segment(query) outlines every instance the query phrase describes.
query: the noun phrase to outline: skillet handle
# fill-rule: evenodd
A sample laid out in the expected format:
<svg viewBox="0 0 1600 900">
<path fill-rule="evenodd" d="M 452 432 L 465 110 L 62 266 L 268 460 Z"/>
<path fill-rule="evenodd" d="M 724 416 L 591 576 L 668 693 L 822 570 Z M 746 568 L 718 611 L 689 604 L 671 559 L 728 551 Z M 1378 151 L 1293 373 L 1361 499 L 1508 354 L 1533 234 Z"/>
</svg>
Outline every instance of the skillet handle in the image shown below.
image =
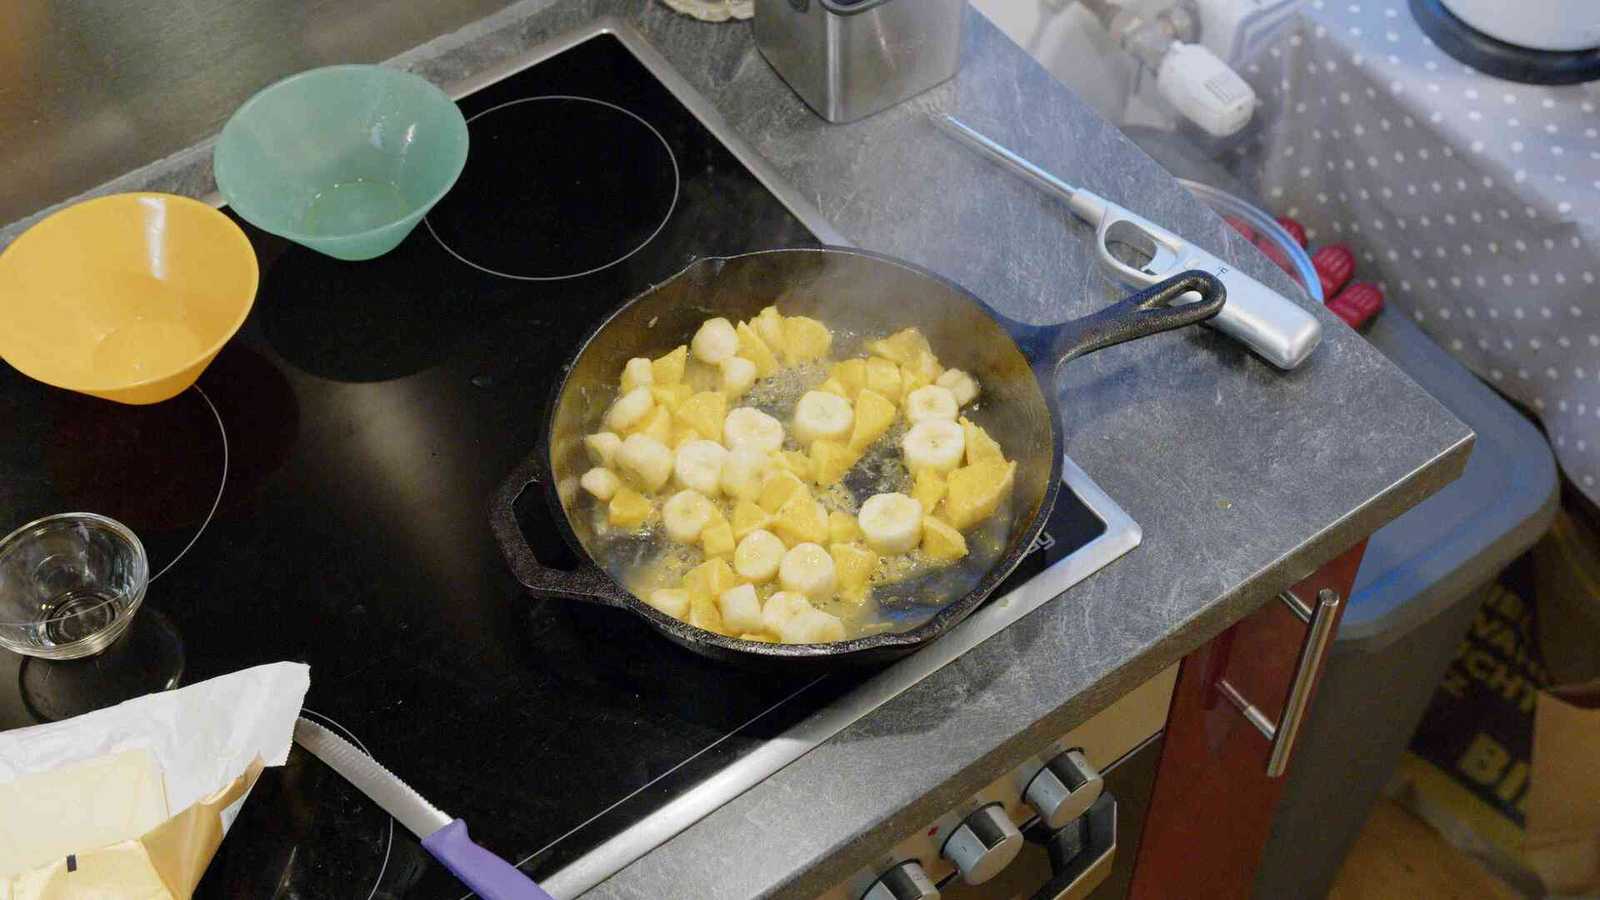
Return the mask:
<svg viewBox="0 0 1600 900">
<path fill-rule="evenodd" d="M 517 581 L 533 596 L 562 599 L 571 598 L 619 607 L 627 606 L 629 594 L 584 554 L 580 554 L 580 563 L 571 570 L 553 568 L 540 562 L 518 523 L 515 509 L 518 498 L 527 490 L 547 491 L 551 479 L 546 448 L 541 445 L 510 474 L 496 491 L 490 503 L 490 519 L 491 529 L 503 556 Z M 551 516 L 565 514 L 546 503 L 539 505 L 539 514 Z"/>
<path fill-rule="evenodd" d="M 1017 342 L 1036 367 L 1048 372 L 1071 359 L 1131 340 L 1199 323 L 1215 317 L 1225 305 L 1226 288 L 1215 276 L 1200 270 L 1188 270 L 1142 290 L 1090 315 L 1055 326 L 1017 326 Z M 1173 300 L 1191 291 L 1200 293 L 1199 301 L 1170 305 Z"/>
</svg>

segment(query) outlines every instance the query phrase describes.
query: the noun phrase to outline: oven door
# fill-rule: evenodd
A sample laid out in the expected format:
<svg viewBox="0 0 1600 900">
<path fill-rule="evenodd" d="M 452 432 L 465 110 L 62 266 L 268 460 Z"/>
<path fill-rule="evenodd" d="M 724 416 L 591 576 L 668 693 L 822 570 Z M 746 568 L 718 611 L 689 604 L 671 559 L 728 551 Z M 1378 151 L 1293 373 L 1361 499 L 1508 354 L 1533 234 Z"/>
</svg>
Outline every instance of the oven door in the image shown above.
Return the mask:
<svg viewBox="0 0 1600 900">
<path fill-rule="evenodd" d="M 966 885 L 955 875 L 939 886 L 942 900 L 1119 900 L 1128 896 L 1141 832 L 1152 793 L 1163 737 L 1158 732 L 1103 771 L 1104 792 L 1085 816 L 1052 834 L 1043 832 L 1035 820 L 1022 828 L 1029 842 L 1015 861 L 993 880 L 977 886 Z"/>
</svg>

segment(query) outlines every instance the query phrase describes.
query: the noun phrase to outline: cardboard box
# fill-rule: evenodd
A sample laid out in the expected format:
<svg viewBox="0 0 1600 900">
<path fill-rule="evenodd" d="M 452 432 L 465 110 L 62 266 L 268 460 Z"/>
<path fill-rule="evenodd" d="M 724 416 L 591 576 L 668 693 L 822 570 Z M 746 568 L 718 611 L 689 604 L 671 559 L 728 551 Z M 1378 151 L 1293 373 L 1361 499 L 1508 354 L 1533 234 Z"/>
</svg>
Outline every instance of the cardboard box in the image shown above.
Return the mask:
<svg viewBox="0 0 1600 900">
<path fill-rule="evenodd" d="M 1552 893 L 1585 896 L 1600 895 L 1600 681 L 1541 691 L 1536 711 L 1532 754 L 1531 781 L 1527 802 L 1524 856 Z"/>
</svg>

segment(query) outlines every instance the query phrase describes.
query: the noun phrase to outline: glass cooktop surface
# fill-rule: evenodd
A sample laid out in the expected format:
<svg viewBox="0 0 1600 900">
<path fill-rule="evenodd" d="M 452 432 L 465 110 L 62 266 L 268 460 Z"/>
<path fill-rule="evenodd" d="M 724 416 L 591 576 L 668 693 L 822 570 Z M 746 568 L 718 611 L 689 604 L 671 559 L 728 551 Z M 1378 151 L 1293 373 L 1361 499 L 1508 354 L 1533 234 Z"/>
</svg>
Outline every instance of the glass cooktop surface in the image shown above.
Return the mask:
<svg viewBox="0 0 1600 900">
<path fill-rule="evenodd" d="M 156 577 L 127 637 L 100 658 L 53 664 L 0 652 L 0 729 L 59 719 L 148 691 L 285 659 L 311 664 L 307 714 L 352 738 L 447 813 L 468 820 L 476 840 L 543 879 L 850 693 L 873 674 L 791 677 L 735 671 L 683 651 L 625 612 L 523 595 L 500 558 L 485 515 L 493 489 L 535 445 L 553 381 L 587 330 L 628 298 L 701 256 L 819 243 L 815 234 L 615 35 L 599 33 L 462 99 L 472 146 L 462 181 L 398 249 L 371 262 L 340 262 L 245 226 L 261 261 L 262 283 L 251 318 L 192 390 L 154 407 L 119 406 L 46 387 L 5 369 L 0 383 L 0 529 L 66 509 L 101 512 L 127 523 L 145 542 Z M 466 891 L 413 838 L 330 770 L 297 749 L 286 767 L 266 771 L 209 869 L 198 897 L 459 897 Z M 1001 593 L 1102 535 L 1106 526 L 1071 489 L 1063 491 L 1044 540 Z"/>
</svg>

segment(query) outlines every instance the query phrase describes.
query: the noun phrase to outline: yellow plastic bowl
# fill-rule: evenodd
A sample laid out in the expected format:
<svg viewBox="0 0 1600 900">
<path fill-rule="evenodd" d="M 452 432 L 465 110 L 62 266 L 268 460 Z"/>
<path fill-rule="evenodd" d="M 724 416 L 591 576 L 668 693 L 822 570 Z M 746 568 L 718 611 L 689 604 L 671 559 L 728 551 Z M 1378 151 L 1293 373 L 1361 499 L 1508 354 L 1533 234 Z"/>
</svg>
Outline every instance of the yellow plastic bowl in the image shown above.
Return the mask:
<svg viewBox="0 0 1600 900">
<path fill-rule="evenodd" d="M 258 267 L 253 249 L 241 229 L 216 209 L 187 197 L 155 193 L 129 193 L 96 198 L 61 210 L 40 221 L 0 253 L 0 356 L 22 373 L 50 385 L 128 404 L 148 404 L 168 399 L 190 386 L 242 325 L 252 306 L 258 283 Z"/>
</svg>

